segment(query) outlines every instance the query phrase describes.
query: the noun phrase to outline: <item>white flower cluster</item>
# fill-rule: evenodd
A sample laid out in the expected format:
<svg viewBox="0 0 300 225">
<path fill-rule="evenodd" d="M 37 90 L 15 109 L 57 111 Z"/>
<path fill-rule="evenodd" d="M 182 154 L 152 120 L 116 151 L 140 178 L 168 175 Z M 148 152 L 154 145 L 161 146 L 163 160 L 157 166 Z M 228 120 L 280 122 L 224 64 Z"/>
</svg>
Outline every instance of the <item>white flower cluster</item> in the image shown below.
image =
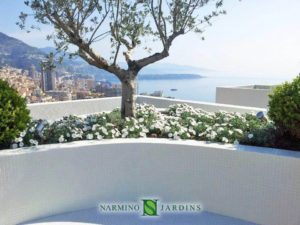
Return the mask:
<svg viewBox="0 0 300 225">
<path fill-rule="evenodd" d="M 117 138 L 159 137 L 170 138 L 177 140 L 180 139 L 191 139 L 218 142 L 238 144 L 240 139 L 246 135 L 249 139 L 255 138 L 251 132 L 251 130 L 259 126 L 260 120 L 256 118 L 255 114 L 246 114 L 221 112 L 207 112 L 197 108 L 184 104 L 171 105 L 166 112 L 161 112 L 152 105 L 142 104 L 136 106 L 136 118 L 129 118 L 121 119 L 120 114 L 120 110 L 115 110 L 110 113 L 104 113 L 82 117 L 70 116 L 55 121 L 37 120 L 31 122 L 26 130 L 22 132 L 12 145 L 12 148 L 27 146 L 35 146 L 39 144 L 56 143 L 62 143 L 80 140 L 97 140 Z"/>
</svg>

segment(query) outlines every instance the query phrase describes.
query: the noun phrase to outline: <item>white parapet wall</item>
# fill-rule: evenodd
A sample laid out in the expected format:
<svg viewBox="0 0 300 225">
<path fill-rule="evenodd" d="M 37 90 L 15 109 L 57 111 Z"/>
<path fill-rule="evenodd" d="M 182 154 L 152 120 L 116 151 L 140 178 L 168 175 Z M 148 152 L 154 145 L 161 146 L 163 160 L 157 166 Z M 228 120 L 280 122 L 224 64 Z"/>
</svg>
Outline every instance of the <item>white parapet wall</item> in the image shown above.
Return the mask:
<svg viewBox="0 0 300 225">
<path fill-rule="evenodd" d="M 121 106 L 121 97 L 110 97 L 108 98 L 102 98 L 82 100 L 64 101 L 48 103 L 42 103 L 28 104 L 28 107 L 31 113 L 30 114 L 33 119 L 47 119 L 52 120 L 60 118 L 64 116 L 73 115 L 83 115 L 96 113 L 106 111 L 110 111 L 116 108 Z"/>
<path fill-rule="evenodd" d="M 261 111 L 266 112 L 265 108 L 250 107 L 231 105 L 227 104 L 223 104 L 204 102 L 197 101 L 183 100 L 166 98 L 156 97 L 145 96 L 139 95 L 138 97 L 137 95 L 136 103 L 143 104 L 141 103 L 151 104 L 159 108 L 165 108 L 171 105 L 176 104 L 187 104 L 196 108 L 200 108 L 206 111 L 211 112 L 217 112 L 221 110 L 223 111 L 232 112 L 246 113 L 249 112 L 256 112 Z"/>
<path fill-rule="evenodd" d="M 45 103 L 29 104 L 28 107 L 31 112 L 32 119 L 50 119 L 48 120 L 58 119 L 68 115 L 83 115 L 92 114 L 105 111 L 110 111 L 116 108 L 121 107 L 121 97 L 112 97 L 110 98 L 103 98 L 84 100 L 69 101 L 65 101 L 49 103 Z M 151 104 L 158 108 L 166 108 L 171 105 L 176 104 L 187 104 L 192 106 L 196 108 L 200 108 L 206 111 L 211 112 L 216 112 L 221 110 L 231 112 L 238 112 L 242 113 L 251 112 L 257 112 L 261 111 L 266 112 L 266 109 L 262 108 L 248 107 L 232 105 L 193 101 L 173 99 L 157 97 L 144 96 L 138 95 L 136 98 L 136 103 L 141 104 L 145 103 L 147 104 Z"/>
<path fill-rule="evenodd" d="M 164 139 L 149 139 L 126 139 L 95 141 L 85 141 L 61 144 L 46 145 L 31 149 L 4 150 L 0 152 L 0 225 L 12 225 L 35 219 L 71 211 L 96 207 L 99 203 L 108 202 L 136 202 L 145 197 L 155 197 L 165 202 L 200 202 L 204 210 L 260 224 L 273 225 L 300 225 L 300 209 L 300 155 L 296 152 L 256 147 L 210 144 L 194 141 L 175 141 Z"/>
<path fill-rule="evenodd" d="M 250 85 L 248 86 L 226 87 L 217 87 L 216 90 L 216 103 L 225 104 L 253 107 L 263 108 L 267 108 L 268 103 L 269 99 L 268 95 L 273 92 L 272 91 L 272 86 L 254 85 Z"/>
</svg>

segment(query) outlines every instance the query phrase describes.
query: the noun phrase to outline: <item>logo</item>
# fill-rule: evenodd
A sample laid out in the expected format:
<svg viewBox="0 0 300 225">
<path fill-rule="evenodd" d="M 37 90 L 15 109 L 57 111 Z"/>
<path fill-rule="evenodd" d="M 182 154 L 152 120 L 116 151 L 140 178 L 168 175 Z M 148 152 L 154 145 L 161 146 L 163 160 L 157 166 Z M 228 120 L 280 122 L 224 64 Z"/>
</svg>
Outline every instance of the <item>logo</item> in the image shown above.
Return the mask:
<svg viewBox="0 0 300 225">
<path fill-rule="evenodd" d="M 143 216 L 158 216 L 157 211 L 157 201 L 159 200 L 143 200 Z"/>
<path fill-rule="evenodd" d="M 202 211 L 201 204 L 197 203 L 162 203 L 159 199 L 155 198 L 149 198 L 145 199 L 142 199 L 138 202 L 114 203 L 101 203 L 97 206 L 100 213 L 111 213 L 109 214 L 116 213 L 134 213 L 139 215 L 143 217 L 157 217 L 165 213 L 198 213 Z"/>
</svg>

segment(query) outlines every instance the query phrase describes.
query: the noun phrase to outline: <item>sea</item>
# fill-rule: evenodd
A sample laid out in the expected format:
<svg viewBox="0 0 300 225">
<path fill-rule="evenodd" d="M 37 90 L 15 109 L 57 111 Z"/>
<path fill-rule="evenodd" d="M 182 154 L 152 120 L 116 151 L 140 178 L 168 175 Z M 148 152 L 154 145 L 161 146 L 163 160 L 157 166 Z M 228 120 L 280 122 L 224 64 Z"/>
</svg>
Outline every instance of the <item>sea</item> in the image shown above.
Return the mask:
<svg viewBox="0 0 300 225">
<path fill-rule="evenodd" d="M 274 85 L 281 84 L 286 81 L 292 81 L 294 78 L 280 77 L 275 77 L 253 76 L 223 76 L 214 75 L 210 76 L 206 76 L 202 78 L 198 79 L 194 79 L 166 80 L 138 80 L 138 93 L 152 93 L 155 91 L 163 91 L 164 97 L 170 97 L 178 99 L 187 100 L 191 100 L 209 102 L 215 102 L 216 96 L 216 87 L 223 86 L 230 86 L 253 85 Z M 177 89 L 177 91 L 173 91 L 170 89 Z"/>
</svg>

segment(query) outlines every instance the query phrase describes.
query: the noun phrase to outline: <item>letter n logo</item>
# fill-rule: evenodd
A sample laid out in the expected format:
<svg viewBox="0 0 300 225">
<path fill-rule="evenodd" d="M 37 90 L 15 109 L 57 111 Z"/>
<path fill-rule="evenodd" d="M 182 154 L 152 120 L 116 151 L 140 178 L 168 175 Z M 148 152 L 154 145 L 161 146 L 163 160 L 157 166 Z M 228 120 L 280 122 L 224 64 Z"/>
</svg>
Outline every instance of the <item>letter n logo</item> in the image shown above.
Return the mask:
<svg viewBox="0 0 300 225">
<path fill-rule="evenodd" d="M 158 216 L 157 211 L 157 201 L 159 200 L 150 200 L 147 199 L 143 200 L 143 216 Z"/>
</svg>

